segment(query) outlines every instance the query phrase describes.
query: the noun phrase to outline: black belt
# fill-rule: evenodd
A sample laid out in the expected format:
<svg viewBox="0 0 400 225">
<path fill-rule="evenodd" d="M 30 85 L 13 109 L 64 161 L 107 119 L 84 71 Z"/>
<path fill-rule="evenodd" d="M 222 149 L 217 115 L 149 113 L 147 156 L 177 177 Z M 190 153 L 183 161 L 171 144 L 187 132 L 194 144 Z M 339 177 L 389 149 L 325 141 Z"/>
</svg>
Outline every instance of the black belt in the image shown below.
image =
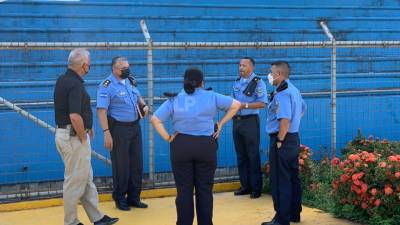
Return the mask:
<svg viewBox="0 0 400 225">
<path fill-rule="evenodd" d="M 69 125 L 69 129 L 70 128 L 74 129 L 73 128 L 71 124 L 68 124 L 64 125 L 57 125 L 57 128 L 62 129 L 67 129 Z M 90 129 L 86 128 L 85 127 L 85 132 L 88 133 Z"/>
<path fill-rule="evenodd" d="M 258 117 L 258 114 L 251 114 L 249 115 L 237 115 L 233 116 L 233 119 L 238 120 L 247 119 L 255 117 Z"/>
<path fill-rule="evenodd" d="M 272 137 L 277 136 L 279 132 L 274 132 L 276 133 L 270 133 L 269 136 Z M 297 135 L 298 133 L 299 132 L 289 133 L 288 131 L 287 135 Z"/>
<path fill-rule="evenodd" d="M 117 121 L 115 119 L 114 124 L 114 125 L 125 126 L 132 126 L 138 124 L 139 120 L 136 120 L 131 122 L 127 122 Z"/>
</svg>

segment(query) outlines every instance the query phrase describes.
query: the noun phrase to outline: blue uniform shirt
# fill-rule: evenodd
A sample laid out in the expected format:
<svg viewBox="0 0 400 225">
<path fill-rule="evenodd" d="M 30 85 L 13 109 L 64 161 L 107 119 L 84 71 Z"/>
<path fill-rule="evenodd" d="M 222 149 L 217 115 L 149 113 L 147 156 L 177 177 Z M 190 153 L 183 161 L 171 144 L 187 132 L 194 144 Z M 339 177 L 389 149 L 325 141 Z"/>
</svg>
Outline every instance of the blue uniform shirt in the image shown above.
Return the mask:
<svg viewBox="0 0 400 225">
<path fill-rule="evenodd" d="M 306 105 L 298 89 L 287 79 L 288 88 L 280 92 L 276 93 L 272 101 L 268 104 L 267 115 L 267 119 L 266 132 L 270 134 L 273 133 L 279 132 L 280 123 L 279 122 L 280 119 L 289 119 L 290 125 L 288 132 L 291 133 L 295 133 L 299 131 L 300 122 L 302 115 L 306 109 Z"/>
<path fill-rule="evenodd" d="M 97 96 L 97 108 L 103 108 L 107 110 L 107 114 L 109 115 L 118 121 L 126 122 L 130 122 L 134 121 L 138 119 L 138 117 L 136 109 L 136 105 L 140 96 L 140 93 L 136 87 L 131 85 L 129 79 L 119 80 L 112 74 L 103 81 L 102 81 L 98 87 Z M 111 82 L 107 82 L 108 79 Z"/>
<path fill-rule="evenodd" d="M 241 78 L 234 83 L 233 88 L 233 98 L 237 100 L 242 103 L 248 103 L 261 102 L 266 103 L 268 102 L 268 98 L 266 88 L 266 86 L 263 80 L 261 78 L 259 81 L 253 95 L 249 97 L 249 96 L 245 95 L 243 92 L 251 81 L 256 75 L 254 73 L 247 79 Z M 237 115 L 244 115 L 257 114 L 259 113 L 259 109 L 242 109 L 238 111 Z"/>
<path fill-rule="evenodd" d="M 190 95 L 182 90 L 177 96 L 166 101 L 160 106 L 154 114 L 157 118 L 164 122 L 171 117 L 174 131 L 184 134 L 199 136 L 211 136 L 214 132 L 214 118 L 219 110 L 227 111 L 232 104 L 233 98 L 216 93 L 212 91 L 207 91 L 201 88 L 197 88 L 194 93 Z"/>
</svg>

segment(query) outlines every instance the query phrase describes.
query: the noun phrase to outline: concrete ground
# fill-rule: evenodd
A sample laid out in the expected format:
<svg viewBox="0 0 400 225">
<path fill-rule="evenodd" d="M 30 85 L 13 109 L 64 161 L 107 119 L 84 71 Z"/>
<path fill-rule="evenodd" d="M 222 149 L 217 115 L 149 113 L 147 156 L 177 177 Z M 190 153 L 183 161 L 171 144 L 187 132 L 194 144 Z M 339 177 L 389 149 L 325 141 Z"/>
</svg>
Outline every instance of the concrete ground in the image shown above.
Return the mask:
<svg viewBox="0 0 400 225">
<path fill-rule="evenodd" d="M 262 221 L 267 221 L 271 219 L 274 213 L 272 205 L 272 199 L 270 195 L 263 195 L 260 199 L 253 200 L 246 196 L 234 197 L 232 192 L 227 192 L 223 193 L 218 193 L 214 194 L 214 225 L 260 225 Z M 109 201 L 100 203 L 100 207 L 106 214 L 121 218 L 117 225 L 175 225 L 176 215 L 174 197 L 165 197 L 163 198 L 152 198 L 143 200 L 150 205 L 148 209 L 133 209 L 127 212 L 120 211 L 116 209 L 113 202 Z M 63 206 L 55 207 L 0 213 L 0 225 L 52 225 L 63 224 Z M 334 218 L 331 215 L 315 209 L 303 207 L 302 221 L 299 225 L 346 225 L 355 224 L 348 221 Z M 86 224 L 90 224 L 82 206 L 79 206 L 79 217 L 82 223 Z"/>
</svg>

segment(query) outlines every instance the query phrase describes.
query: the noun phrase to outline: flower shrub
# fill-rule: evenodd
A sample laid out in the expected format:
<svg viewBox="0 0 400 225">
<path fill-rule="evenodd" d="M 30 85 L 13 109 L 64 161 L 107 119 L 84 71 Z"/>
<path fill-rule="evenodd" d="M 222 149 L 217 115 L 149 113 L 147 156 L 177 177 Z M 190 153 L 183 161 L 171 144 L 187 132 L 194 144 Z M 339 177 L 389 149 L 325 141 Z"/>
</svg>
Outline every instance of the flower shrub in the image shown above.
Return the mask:
<svg viewBox="0 0 400 225">
<path fill-rule="evenodd" d="M 335 203 L 333 213 L 338 216 L 369 224 L 400 224 L 400 156 L 397 142 L 391 142 L 384 140 L 375 139 L 371 137 L 365 138 L 359 133 L 356 139 L 349 143 L 343 151 L 343 155 L 342 159 L 334 158 L 332 161 L 333 171 L 332 190 L 333 188 L 332 197 Z"/>
<path fill-rule="evenodd" d="M 312 151 L 307 147 L 302 145 L 299 154 L 299 166 L 303 192 L 303 204 L 325 210 L 334 214 L 335 216 L 348 219 L 365 224 L 378 225 L 389 225 L 400 224 L 400 143 L 376 139 L 371 136 L 367 138 L 363 137 L 360 131 L 356 138 L 347 144 L 343 150 L 341 159 L 336 157 L 330 160 L 325 156 L 321 160 L 317 161 L 311 159 Z M 267 162 L 264 166 L 264 173 L 265 179 L 264 190 L 269 193 L 269 166 Z"/>
</svg>

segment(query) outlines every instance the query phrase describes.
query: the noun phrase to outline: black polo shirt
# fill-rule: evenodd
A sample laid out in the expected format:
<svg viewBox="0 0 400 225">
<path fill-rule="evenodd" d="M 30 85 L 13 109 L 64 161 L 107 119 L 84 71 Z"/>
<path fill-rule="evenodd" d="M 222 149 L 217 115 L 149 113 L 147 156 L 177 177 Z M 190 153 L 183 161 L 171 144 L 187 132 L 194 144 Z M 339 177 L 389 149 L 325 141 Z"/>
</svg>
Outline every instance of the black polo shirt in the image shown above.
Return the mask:
<svg viewBox="0 0 400 225">
<path fill-rule="evenodd" d="M 56 124 L 60 126 L 65 125 L 71 124 L 69 114 L 74 113 L 80 114 L 82 118 L 86 129 L 91 129 L 93 121 L 92 122 L 93 117 L 91 108 L 90 103 L 90 97 L 85 88 L 83 79 L 74 71 L 70 69 L 68 69 L 65 74 L 61 75 L 57 80 L 55 87 L 54 94 L 55 118 Z"/>
</svg>

